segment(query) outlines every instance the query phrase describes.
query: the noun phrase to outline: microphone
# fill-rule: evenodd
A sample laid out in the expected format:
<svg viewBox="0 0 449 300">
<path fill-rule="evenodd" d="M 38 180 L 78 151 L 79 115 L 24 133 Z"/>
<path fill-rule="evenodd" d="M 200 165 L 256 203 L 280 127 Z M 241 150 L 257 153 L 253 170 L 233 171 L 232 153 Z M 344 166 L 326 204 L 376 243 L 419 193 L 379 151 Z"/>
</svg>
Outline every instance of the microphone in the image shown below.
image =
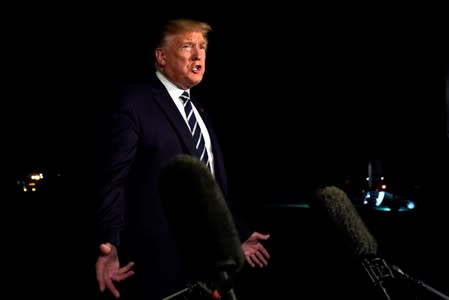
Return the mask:
<svg viewBox="0 0 449 300">
<path fill-rule="evenodd" d="M 369 276 L 373 284 L 379 288 L 385 299 L 391 299 L 384 285 L 385 281 L 393 278 L 393 274 L 390 268 L 385 261 L 377 256 L 378 246 L 377 242 L 367 228 L 364 222 L 353 205 L 346 193 L 342 190 L 334 186 L 327 186 L 322 188 L 317 189 L 315 195 L 310 202 L 310 206 L 326 216 L 327 220 L 334 226 L 337 237 L 341 241 L 352 257 L 362 261 L 362 265 Z"/>
<path fill-rule="evenodd" d="M 324 214 L 329 221 L 333 224 L 339 237 L 344 243 L 351 256 L 362 261 L 362 265 L 375 287 L 377 287 L 385 299 L 390 300 L 391 298 L 384 285 L 397 279 L 396 275 L 407 280 L 424 289 L 446 300 L 449 300 L 448 296 L 420 280 L 414 278 L 406 273 L 396 265 L 390 265 L 382 258 L 378 256 L 378 244 L 368 229 L 349 198 L 344 191 L 334 186 L 327 186 L 316 190 L 315 197 L 312 197 L 311 206 Z"/>
<path fill-rule="evenodd" d="M 314 197 L 312 199 L 311 206 L 320 211 L 331 221 L 332 225 L 336 226 L 337 232 L 350 252 L 356 257 L 374 255 L 376 255 L 378 248 L 377 242 L 368 230 L 365 224 L 359 215 L 356 209 L 347 195 L 344 191 L 334 186 L 327 186 L 317 190 Z"/>
<path fill-rule="evenodd" d="M 219 186 L 207 167 L 195 156 L 181 154 L 176 156 L 162 168 L 159 177 L 159 189 L 161 200 L 167 216 L 168 222 L 181 256 L 181 260 L 189 276 L 195 280 L 210 281 L 211 277 L 217 288 L 225 291 L 230 299 L 235 299 L 230 283 L 232 276 L 244 266 L 244 259 L 240 239 L 232 215 Z"/>
</svg>

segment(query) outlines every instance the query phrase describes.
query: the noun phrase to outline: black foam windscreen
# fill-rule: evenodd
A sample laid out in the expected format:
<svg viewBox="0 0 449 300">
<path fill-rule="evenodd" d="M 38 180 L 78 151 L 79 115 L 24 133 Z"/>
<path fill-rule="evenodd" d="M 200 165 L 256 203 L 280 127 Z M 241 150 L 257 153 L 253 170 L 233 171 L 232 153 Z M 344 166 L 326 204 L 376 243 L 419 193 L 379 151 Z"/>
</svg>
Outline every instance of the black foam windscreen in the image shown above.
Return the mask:
<svg viewBox="0 0 449 300">
<path fill-rule="evenodd" d="M 377 242 L 369 231 L 350 199 L 344 191 L 337 187 L 333 186 L 327 186 L 317 190 L 314 198 L 311 203 L 312 207 L 321 212 L 334 227 L 334 231 L 338 236 L 338 238 L 346 247 L 352 256 L 356 258 L 362 258 L 366 256 L 370 256 L 377 255 L 378 247 Z"/>
<path fill-rule="evenodd" d="M 233 274 L 241 269 L 244 263 L 244 259 L 238 234 L 232 215 L 219 186 L 207 167 L 196 157 L 184 154 L 177 156 L 161 169 L 159 180 L 160 196 L 167 215 L 169 224 L 174 236 L 182 259 L 187 268 L 194 276 L 202 277 L 217 271 L 225 271 L 229 274 Z"/>
</svg>

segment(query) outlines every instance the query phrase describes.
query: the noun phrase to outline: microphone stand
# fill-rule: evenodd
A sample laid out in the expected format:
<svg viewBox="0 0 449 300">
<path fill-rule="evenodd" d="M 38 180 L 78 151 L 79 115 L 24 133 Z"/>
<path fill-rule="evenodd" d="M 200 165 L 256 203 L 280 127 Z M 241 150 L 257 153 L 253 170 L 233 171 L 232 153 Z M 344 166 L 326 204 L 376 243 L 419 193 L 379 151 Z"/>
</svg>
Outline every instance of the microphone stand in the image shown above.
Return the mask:
<svg viewBox="0 0 449 300">
<path fill-rule="evenodd" d="M 228 300 L 237 300 L 234 290 L 231 286 L 226 287 L 226 283 L 228 283 L 229 285 L 230 279 L 229 275 L 227 271 L 224 270 L 219 272 L 219 281 L 225 283 L 223 284 L 222 285 L 222 297 L 219 299 Z"/>
<path fill-rule="evenodd" d="M 193 299 L 198 299 L 197 296 L 206 296 L 206 299 L 217 300 L 237 300 L 233 287 L 233 281 L 229 275 L 229 271 L 235 271 L 237 267 L 237 264 L 234 259 L 227 259 L 225 260 L 221 260 L 216 262 L 213 269 L 209 275 L 211 278 L 206 281 L 210 284 L 208 285 L 204 282 L 199 280 L 189 284 L 184 288 L 160 300 L 190 299 L 193 295 Z"/>
<path fill-rule="evenodd" d="M 200 281 L 197 281 L 197 282 L 189 284 L 183 289 L 172 294 L 162 299 L 163 300 L 184 299 L 190 299 L 189 295 L 193 295 L 193 299 L 197 299 L 198 295 L 193 293 L 195 293 L 198 289 L 199 291 L 199 295 L 204 295 L 204 294 L 208 296 L 208 299 L 221 299 L 221 297 L 218 291 L 216 290 L 212 290 L 208 288 L 206 284 Z M 178 297 L 182 297 L 183 298 L 178 298 Z"/>
<path fill-rule="evenodd" d="M 384 285 L 384 281 L 394 278 L 393 274 L 391 270 L 386 263 L 382 258 L 375 257 L 373 258 L 365 258 L 362 262 L 362 264 L 369 276 L 374 285 L 378 287 L 382 293 L 382 294 L 386 300 L 392 300 Z"/>
<path fill-rule="evenodd" d="M 398 267 L 392 264 L 392 268 L 396 273 L 400 275 L 407 280 L 428 291 L 438 296 L 442 299 L 449 300 L 449 296 L 446 295 L 432 287 L 420 280 L 409 275 L 402 270 Z"/>
</svg>

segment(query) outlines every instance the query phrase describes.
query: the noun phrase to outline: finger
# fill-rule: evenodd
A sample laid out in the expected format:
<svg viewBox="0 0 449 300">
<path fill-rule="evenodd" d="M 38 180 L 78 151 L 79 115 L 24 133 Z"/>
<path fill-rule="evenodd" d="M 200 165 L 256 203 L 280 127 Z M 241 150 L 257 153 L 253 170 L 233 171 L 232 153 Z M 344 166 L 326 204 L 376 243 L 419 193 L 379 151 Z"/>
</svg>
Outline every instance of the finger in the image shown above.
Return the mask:
<svg viewBox="0 0 449 300">
<path fill-rule="evenodd" d="M 259 250 L 263 256 L 267 259 L 271 258 L 270 257 L 270 254 L 269 253 L 263 245 L 262 244 L 260 248 L 259 249 Z"/>
<path fill-rule="evenodd" d="M 113 274 L 112 279 L 116 281 L 121 281 L 133 275 L 134 275 L 134 271 L 130 270 L 134 265 L 134 262 L 130 262 L 125 266 L 120 268 Z"/>
<path fill-rule="evenodd" d="M 100 291 L 103 292 L 105 289 L 105 284 L 103 276 L 104 270 L 104 265 L 100 263 L 97 262 L 95 268 L 96 266 L 96 276 Z"/>
<path fill-rule="evenodd" d="M 263 267 L 264 266 L 262 262 L 258 257 L 257 254 L 251 256 L 252 261 L 260 267 Z"/>
<path fill-rule="evenodd" d="M 106 286 L 111 293 L 117 298 L 121 297 L 119 292 L 116 288 L 112 281 L 113 280 L 107 279 L 105 283 L 106 285 Z"/>
<path fill-rule="evenodd" d="M 256 239 L 266 240 L 271 236 L 268 234 L 262 234 L 258 232 L 254 232 L 254 237 L 258 238 Z"/>
<path fill-rule="evenodd" d="M 130 262 L 125 266 L 120 268 L 119 271 L 122 272 L 127 272 L 133 267 L 135 263 L 134 262 Z"/>
<path fill-rule="evenodd" d="M 264 234 L 266 235 L 260 235 L 259 239 L 266 240 L 267 240 L 271 237 L 270 236 L 269 234 Z"/>
<path fill-rule="evenodd" d="M 255 255 L 254 255 L 257 260 L 258 263 L 260 267 L 267 266 L 268 264 L 267 260 L 266 259 L 261 252 L 256 252 Z"/>
<path fill-rule="evenodd" d="M 251 259 L 251 256 L 245 256 L 245 258 L 247 262 L 251 267 L 255 267 L 255 265 Z"/>
<path fill-rule="evenodd" d="M 122 281 L 128 278 L 133 275 L 134 275 L 134 271 L 127 271 L 129 272 L 117 273 L 112 276 L 112 279 L 115 281 Z"/>
<path fill-rule="evenodd" d="M 112 247 L 110 243 L 104 243 L 99 246 L 99 248 L 100 250 L 103 255 L 107 255 L 112 251 Z"/>
</svg>

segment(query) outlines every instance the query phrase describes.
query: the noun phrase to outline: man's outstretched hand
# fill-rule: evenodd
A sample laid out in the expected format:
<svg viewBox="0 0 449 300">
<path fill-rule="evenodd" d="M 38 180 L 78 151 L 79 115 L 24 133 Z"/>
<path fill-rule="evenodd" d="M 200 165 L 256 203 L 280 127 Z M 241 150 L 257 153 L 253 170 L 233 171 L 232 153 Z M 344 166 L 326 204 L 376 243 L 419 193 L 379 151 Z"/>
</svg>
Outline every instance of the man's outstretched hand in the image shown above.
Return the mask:
<svg viewBox="0 0 449 300">
<path fill-rule="evenodd" d="M 96 276 L 100 291 L 103 292 L 107 288 L 116 298 L 120 298 L 120 294 L 114 284 L 114 281 L 118 282 L 126 279 L 134 274 L 134 271 L 130 269 L 134 266 L 134 262 L 130 262 L 126 265 L 124 267 L 120 267 L 119 259 L 117 249 L 115 246 L 110 243 L 104 243 L 99 246 L 100 254 L 97 259 L 95 266 L 96 270 Z"/>
<path fill-rule="evenodd" d="M 258 232 L 253 232 L 247 240 L 243 242 L 241 246 L 245 259 L 251 267 L 255 267 L 256 265 L 260 267 L 264 267 L 268 265 L 268 260 L 270 256 L 268 252 L 261 242 L 262 241 L 266 240 L 271 236 L 268 234 L 262 234 Z"/>
</svg>

